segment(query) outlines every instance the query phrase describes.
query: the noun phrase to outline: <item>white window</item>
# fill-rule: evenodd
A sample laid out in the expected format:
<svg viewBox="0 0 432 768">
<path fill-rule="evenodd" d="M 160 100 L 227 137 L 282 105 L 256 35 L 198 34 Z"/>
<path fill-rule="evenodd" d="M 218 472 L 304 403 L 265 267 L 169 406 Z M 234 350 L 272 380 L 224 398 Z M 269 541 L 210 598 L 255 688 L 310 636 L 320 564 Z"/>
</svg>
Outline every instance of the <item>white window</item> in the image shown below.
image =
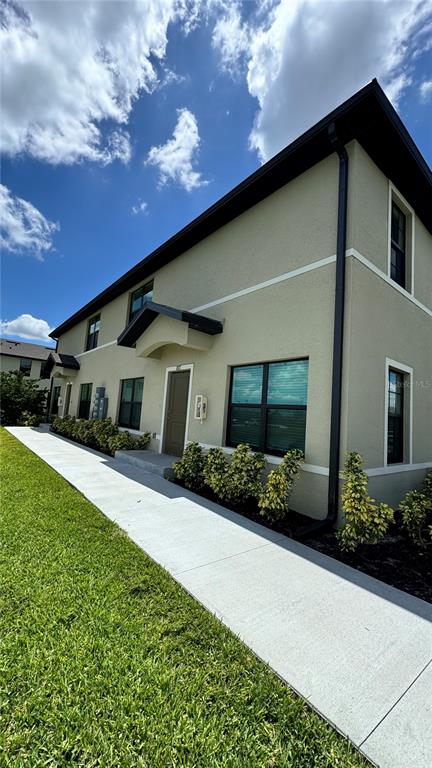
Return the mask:
<svg viewBox="0 0 432 768">
<path fill-rule="evenodd" d="M 409 293 L 413 294 L 414 290 L 414 211 L 390 182 L 389 185 L 388 237 L 388 275 L 398 285 Z"/>
</svg>

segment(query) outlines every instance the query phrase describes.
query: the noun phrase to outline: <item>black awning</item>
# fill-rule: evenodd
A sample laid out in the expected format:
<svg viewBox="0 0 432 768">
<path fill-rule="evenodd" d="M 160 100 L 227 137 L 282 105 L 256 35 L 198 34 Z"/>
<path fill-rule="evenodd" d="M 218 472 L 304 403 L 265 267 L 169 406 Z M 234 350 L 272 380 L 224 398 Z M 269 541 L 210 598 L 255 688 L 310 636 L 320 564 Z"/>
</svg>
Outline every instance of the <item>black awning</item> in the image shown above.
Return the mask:
<svg viewBox="0 0 432 768">
<path fill-rule="evenodd" d="M 77 359 L 72 355 L 65 354 L 52 351 L 50 353 L 46 363 L 46 370 L 49 374 L 55 366 L 69 369 L 74 370 L 80 370 L 80 365 Z"/>
<path fill-rule="evenodd" d="M 188 323 L 189 328 L 196 330 L 209 335 L 215 335 L 223 332 L 223 326 L 220 321 L 197 314 L 167 306 L 155 303 L 151 301 L 147 301 L 130 322 L 117 339 L 118 346 L 132 347 L 138 339 L 158 316 L 164 316 L 172 318 L 179 321 Z"/>
</svg>

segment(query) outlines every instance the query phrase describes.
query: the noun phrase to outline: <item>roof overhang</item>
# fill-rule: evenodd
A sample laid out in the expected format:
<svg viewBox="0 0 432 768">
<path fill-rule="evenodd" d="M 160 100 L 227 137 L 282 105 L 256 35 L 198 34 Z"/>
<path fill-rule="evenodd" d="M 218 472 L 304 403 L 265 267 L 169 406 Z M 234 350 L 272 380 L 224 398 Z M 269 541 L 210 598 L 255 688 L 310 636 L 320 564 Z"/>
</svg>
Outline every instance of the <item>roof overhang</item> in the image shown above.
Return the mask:
<svg viewBox="0 0 432 768">
<path fill-rule="evenodd" d="M 46 371 L 54 378 L 70 377 L 75 375 L 80 368 L 79 361 L 73 356 L 52 351 L 50 354 L 46 363 Z"/>
<path fill-rule="evenodd" d="M 204 212 L 52 331 L 51 336 L 56 339 L 79 322 L 87 318 L 118 296 L 150 277 L 158 270 L 223 226 L 334 152 L 329 140 L 328 129 L 333 122 L 339 139 L 345 145 L 356 138 L 385 176 L 389 178 L 413 208 L 427 229 L 432 235 L 432 172 L 393 107 L 376 80 L 373 80 L 275 156 Z"/>
<path fill-rule="evenodd" d="M 125 347 L 133 347 L 137 344 L 137 353 L 141 356 L 150 356 L 156 349 L 169 344 L 179 344 L 183 346 L 190 346 L 199 349 L 208 349 L 210 346 L 208 338 L 223 333 L 223 326 L 220 321 L 197 314 L 153 302 L 147 301 L 117 339 L 117 345 Z M 138 347 L 138 343 L 156 319 L 159 319 L 154 339 L 146 338 L 145 342 Z M 164 319 L 164 323 L 159 322 Z"/>
</svg>

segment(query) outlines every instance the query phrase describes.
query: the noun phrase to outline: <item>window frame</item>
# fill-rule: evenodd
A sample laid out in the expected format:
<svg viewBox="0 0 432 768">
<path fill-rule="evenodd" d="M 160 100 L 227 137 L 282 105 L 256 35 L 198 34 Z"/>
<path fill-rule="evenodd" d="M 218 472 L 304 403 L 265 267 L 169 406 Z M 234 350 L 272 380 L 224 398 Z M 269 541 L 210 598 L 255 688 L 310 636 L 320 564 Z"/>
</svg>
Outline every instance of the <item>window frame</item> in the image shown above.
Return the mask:
<svg viewBox="0 0 432 768">
<path fill-rule="evenodd" d="M 384 467 L 395 467 L 410 464 L 412 464 L 413 446 L 413 368 L 390 358 L 386 358 L 385 365 L 385 402 L 384 435 Z M 394 462 L 388 460 L 388 442 L 389 410 L 388 406 L 389 384 L 389 379 L 390 371 L 394 371 L 401 374 L 405 377 L 406 384 L 404 384 L 403 398 L 403 460 Z"/>
<path fill-rule="evenodd" d="M 414 295 L 415 251 L 415 214 L 414 210 L 396 188 L 389 179 L 388 198 L 388 245 L 387 268 L 387 275 L 394 285 L 399 289 L 412 296 Z M 392 277 L 392 249 L 393 245 L 392 234 L 392 220 L 393 204 L 405 215 L 405 246 L 404 275 L 404 286 Z M 399 248 L 397 242 L 394 247 Z"/>
<path fill-rule="evenodd" d="M 89 319 L 87 327 L 87 331 L 85 351 L 90 351 L 98 347 L 98 339 L 100 328 L 101 316 L 100 312 Z M 92 332 L 90 330 L 93 323 L 98 323 L 99 324 L 96 330 Z"/>
<path fill-rule="evenodd" d="M 120 380 L 120 387 L 119 402 L 117 424 L 120 427 L 130 430 L 140 431 L 141 418 L 142 412 L 142 407 L 144 395 L 144 376 L 129 378 Z M 124 384 L 127 382 L 133 382 L 132 393 L 130 404 L 131 405 L 129 422 L 127 423 L 121 421 L 120 422 L 123 390 Z M 139 404 L 141 406 L 140 410 L 139 423 L 137 427 L 132 425 L 132 405 L 139 402 L 134 399 L 136 382 L 138 381 L 142 381 L 142 398 Z M 128 400 L 123 402 L 129 402 Z"/>
<path fill-rule="evenodd" d="M 143 296 L 151 291 L 153 294 L 154 284 L 154 280 L 152 279 L 131 291 L 129 296 L 128 311 L 128 325 L 132 320 L 133 318 L 142 308 L 144 302 L 142 302 L 140 308 L 134 312 L 132 312 L 132 304 L 134 299 L 134 295 L 139 292 L 137 291 L 143 290 Z M 149 289 L 146 291 L 145 289 Z"/>
<path fill-rule="evenodd" d="M 294 358 L 260 361 L 251 363 L 231 365 L 230 369 L 228 401 L 225 436 L 225 446 L 235 448 L 239 443 L 231 441 L 231 413 L 233 407 L 248 408 L 254 408 L 259 410 L 261 422 L 260 427 L 260 446 L 250 446 L 253 451 L 281 457 L 285 455 L 286 451 L 266 448 L 268 417 L 269 410 L 303 410 L 307 413 L 308 405 L 279 404 L 273 403 L 269 405 L 267 401 L 268 393 L 268 386 L 270 365 L 281 363 L 293 363 L 303 361 L 309 362 L 309 356 L 303 356 Z M 261 403 L 232 403 L 232 393 L 234 377 L 234 370 L 238 368 L 254 367 L 255 366 L 263 366 L 263 375 L 261 397 Z M 309 366 L 308 368 L 308 386 L 309 384 Z M 306 424 L 305 426 L 305 444 L 306 442 Z"/>
<path fill-rule="evenodd" d="M 23 374 L 23 376 L 30 377 L 33 361 L 31 358 L 20 358 L 19 371 L 19 372 Z M 22 365 L 23 363 L 30 363 L 29 367 L 28 364 L 23 371 Z"/>
<path fill-rule="evenodd" d="M 85 382 L 80 385 L 78 404 L 77 418 L 82 419 L 89 420 L 90 416 L 93 386 L 93 383 L 85 383 Z M 84 387 L 89 387 L 90 389 L 89 399 L 83 399 L 82 395 Z M 88 403 L 88 413 L 86 416 L 81 414 L 82 403 Z"/>
</svg>

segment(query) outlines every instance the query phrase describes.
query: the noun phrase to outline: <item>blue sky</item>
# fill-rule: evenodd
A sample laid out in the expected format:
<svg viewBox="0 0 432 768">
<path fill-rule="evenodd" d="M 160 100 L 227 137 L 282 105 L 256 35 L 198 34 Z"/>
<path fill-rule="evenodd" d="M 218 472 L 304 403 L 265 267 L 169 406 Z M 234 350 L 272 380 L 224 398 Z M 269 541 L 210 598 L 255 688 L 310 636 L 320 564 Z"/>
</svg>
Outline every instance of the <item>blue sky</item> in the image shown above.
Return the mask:
<svg viewBox="0 0 432 768">
<path fill-rule="evenodd" d="M 43 341 L 54 327 L 334 107 L 375 76 L 379 79 L 428 162 L 432 165 L 432 3 L 350 2 L 228 3 L 217 0 L 163 0 L 146 2 L 8 3 L 0 35 L 3 52 L 2 110 L 5 118 L 1 132 L 2 166 L 2 334 L 8 337 Z"/>
</svg>

